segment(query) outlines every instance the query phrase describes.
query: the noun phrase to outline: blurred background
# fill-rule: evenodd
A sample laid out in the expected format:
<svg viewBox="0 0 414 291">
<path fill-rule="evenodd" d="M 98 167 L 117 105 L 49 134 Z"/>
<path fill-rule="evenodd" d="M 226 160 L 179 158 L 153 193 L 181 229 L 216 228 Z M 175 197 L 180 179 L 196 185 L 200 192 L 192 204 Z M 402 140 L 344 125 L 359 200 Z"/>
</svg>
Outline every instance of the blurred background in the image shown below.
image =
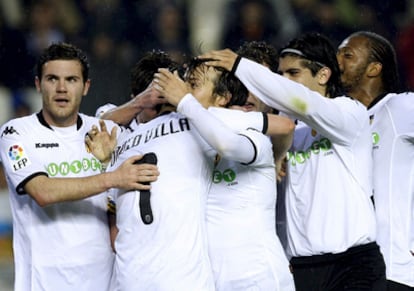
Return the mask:
<svg viewBox="0 0 414 291">
<path fill-rule="evenodd" d="M 410 0 L 210 0 L 22 0 L 0 0 L 0 125 L 14 117 L 26 115 L 39 110 L 41 106 L 41 99 L 34 89 L 34 62 L 45 47 L 54 42 L 62 41 L 71 42 L 87 52 L 91 66 L 90 75 L 92 83 L 88 96 L 84 97 L 80 111 L 93 115 L 99 106 L 109 102 L 118 105 L 130 99 L 129 82 L 129 71 L 145 51 L 156 49 L 168 51 L 178 62 L 212 49 L 230 48 L 235 49 L 245 41 L 264 40 L 272 44 L 277 48 L 303 32 L 317 31 L 329 36 L 336 47 L 348 35 L 357 30 L 368 30 L 376 32 L 389 39 L 395 46 L 399 60 L 401 79 L 406 90 L 414 90 L 414 56 L 411 52 L 414 42 L 414 1 Z M 7 188 L 3 177 L 0 182 L 0 290 L 12 290 L 13 272 L 11 241 L 11 216 L 8 201 Z"/>
</svg>

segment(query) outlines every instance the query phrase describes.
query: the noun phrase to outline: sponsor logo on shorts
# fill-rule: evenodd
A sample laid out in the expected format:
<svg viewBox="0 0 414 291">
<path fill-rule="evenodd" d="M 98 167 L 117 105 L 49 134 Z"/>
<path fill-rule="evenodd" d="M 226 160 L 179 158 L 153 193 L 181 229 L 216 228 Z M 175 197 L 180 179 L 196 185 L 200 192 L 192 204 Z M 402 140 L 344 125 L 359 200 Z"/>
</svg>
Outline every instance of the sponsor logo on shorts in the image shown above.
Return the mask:
<svg viewBox="0 0 414 291">
<path fill-rule="evenodd" d="M 26 155 L 25 150 L 24 150 L 22 145 L 18 144 L 16 144 L 9 147 L 8 154 L 9 160 L 13 170 L 15 172 L 26 167 L 27 166 L 31 164 L 30 161 Z"/>
</svg>

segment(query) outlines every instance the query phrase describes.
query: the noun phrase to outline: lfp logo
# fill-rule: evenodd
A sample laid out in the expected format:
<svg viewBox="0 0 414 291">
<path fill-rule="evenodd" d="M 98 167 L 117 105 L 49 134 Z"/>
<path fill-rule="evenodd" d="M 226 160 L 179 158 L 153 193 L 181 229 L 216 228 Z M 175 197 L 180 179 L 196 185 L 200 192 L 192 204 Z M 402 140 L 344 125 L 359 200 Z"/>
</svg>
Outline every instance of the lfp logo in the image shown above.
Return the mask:
<svg viewBox="0 0 414 291">
<path fill-rule="evenodd" d="M 8 154 L 11 160 L 16 161 L 22 158 L 24 153 L 23 148 L 21 146 L 17 145 L 10 146 Z"/>
<path fill-rule="evenodd" d="M 25 155 L 24 149 L 21 145 L 15 144 L 17 145 L 12 145 L 9 149 L 8 154 L 13 171 L 16 171 L 26 167 L 26 166 L 30 165 L 30 161 L 29 160 Z"/>
</svg>

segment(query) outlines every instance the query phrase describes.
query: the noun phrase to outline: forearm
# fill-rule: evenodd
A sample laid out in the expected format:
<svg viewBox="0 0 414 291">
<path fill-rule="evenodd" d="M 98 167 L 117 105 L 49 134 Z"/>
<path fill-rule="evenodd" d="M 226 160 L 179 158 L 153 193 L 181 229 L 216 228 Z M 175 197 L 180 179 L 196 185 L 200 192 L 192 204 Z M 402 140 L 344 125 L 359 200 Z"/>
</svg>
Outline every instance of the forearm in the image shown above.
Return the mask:
<svg viewBox="0 0 414 291">
<path fill-rule="evenodd" d="M 257 63 L 242 58 L 239 65 L 236 70 L 236 75 L 251 92 L 265 103 L 273 108 L 278 109 L 304 122 L 318 132 L 337 141 L 346 143 L 353 140 L 356 133 L 366 121 L 366 110 L 362 105 L 357 102 L 345 97 L 341 97 L 333 99 L 328 98 L 300 84 L 272 72 L 265 67 Z"/>
<path fill-rule="evenodd" d="M 116 108 L 108 111 L 102 114 L 101 117 L 103 119 L 111 120 L 120 125 L 126 126 L 130 124 L 130 122 L 143 110 L 138 106 L 136 105 L 131 101 Z"/>
<path fill-rule="evenodd" d="M 50 178 L 46 176 L 38 176 L 33 178 L 24 186 L 25 190 L 39 205 L 43 207 L 51 204 L 68 201 L 74 201 L 83 199 L 103 192 L 116 185 L 115 184 L 112 173 L 106 173 L 93 176 L 78 178 Z"/>
</svg>

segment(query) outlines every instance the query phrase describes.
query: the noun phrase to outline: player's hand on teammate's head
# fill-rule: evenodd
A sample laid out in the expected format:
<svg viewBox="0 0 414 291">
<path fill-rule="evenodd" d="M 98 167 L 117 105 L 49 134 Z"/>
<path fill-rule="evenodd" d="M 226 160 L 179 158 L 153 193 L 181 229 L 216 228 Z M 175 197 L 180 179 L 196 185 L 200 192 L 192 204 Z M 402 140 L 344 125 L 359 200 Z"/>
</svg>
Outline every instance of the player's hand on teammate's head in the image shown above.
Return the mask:
<svg viewBox="0 0 414 291">
<path fill-rule="evenodd" d="M 156 107 L 158 105 L 167 103 L 167 101 L 155 87 L 155 84 L 153 80 L 145 90 L 135 96 L 133 99 L 137 106 L 141 108 L 142 109 L 152 109 Z"/>
<path fill-rule="evenodd" d="M 203 54 L 199 56 L 198 57 L 198 58 L 203 59 L 210 59 L 205 62 L 206 65 L 211 66 L 223 68 L 227 70 L 228 71 L 232 71 L 235 63 L 238 57 L 236 53 L 229 49 L 225 49 L 223 50 L 214 50 Z"/>
<path fill-rule="evenodd" d="M 178 71 L 171 72 L 167 69 L 161 68 L 154 76 L 154 86 L 161 96 L 165 97 L 165 98 L 171 105 L 177 106 L 178 104 L 185 95 L 190 92 L 190 91 L 187 85 L 179 76 Z"/>
</svg>

